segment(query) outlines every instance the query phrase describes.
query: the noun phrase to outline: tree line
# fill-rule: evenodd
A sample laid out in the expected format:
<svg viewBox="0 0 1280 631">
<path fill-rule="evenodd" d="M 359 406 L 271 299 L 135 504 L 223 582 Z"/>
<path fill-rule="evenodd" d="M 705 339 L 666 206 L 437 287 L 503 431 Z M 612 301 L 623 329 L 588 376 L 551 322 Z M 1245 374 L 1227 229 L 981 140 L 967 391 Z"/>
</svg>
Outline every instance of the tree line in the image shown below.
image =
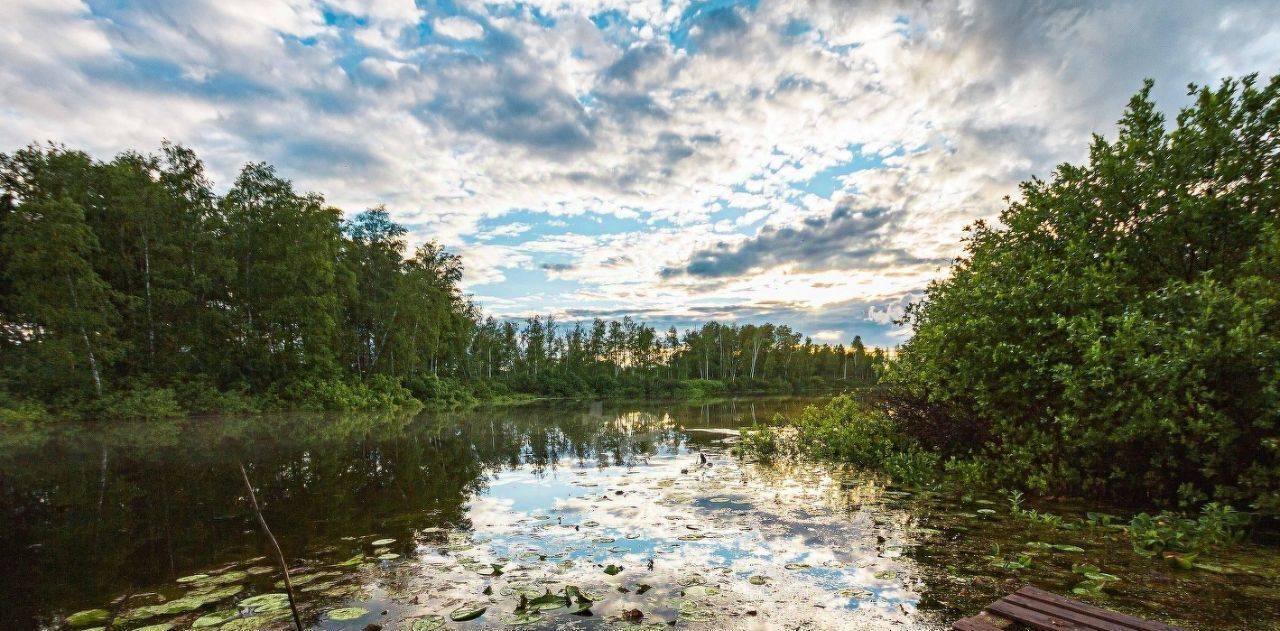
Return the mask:
<svg viewBox="0 0 1280 631">
<path fill-rule="evenodd" d="M 50 407 L 83 413 L 154 414 L 302 406 L 333 408 L 388 407 L 418 399 L 453 401 L 513 392 L 555 395 L 643 396 L 693 394 L 734 389 L 772 389 L 873 383 L 886 357 L 855 340 L 849 347 L 816 344 L 785 326 L 707 324 L 696 330 L 659 332 L 630 318 L 568 326 L 546 316 L 515 322 L 486 317 L 461 289 L 462 259 L 432 241 L 410 250 L 405 229 L 380 206 L 346 218 L 319 194 L 299 192 L 268 164 L 246 164 L 224 195 L 216 194 L 199 157 L 188 148 L 166 142 L 157 154 L 126 152 L 105 163 L 58 145 L 30 145 L 0 158 L 0 408 L 32 410 Z"/>
</svg>

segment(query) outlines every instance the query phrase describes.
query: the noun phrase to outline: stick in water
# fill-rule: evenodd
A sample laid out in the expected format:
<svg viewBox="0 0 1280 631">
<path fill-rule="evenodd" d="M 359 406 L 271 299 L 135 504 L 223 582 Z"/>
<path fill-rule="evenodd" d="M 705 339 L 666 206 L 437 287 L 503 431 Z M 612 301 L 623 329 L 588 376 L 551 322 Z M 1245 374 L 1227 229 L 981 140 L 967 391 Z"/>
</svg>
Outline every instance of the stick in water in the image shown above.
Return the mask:
<svg viewBox="0 0 1280 631">
<path fill-rule="evenodd" d="M 253 488 L 242 462 L 238 464 L 258 522 L 274 549 L 284 576 L 284 583 L 293 617 L 297 631 L 304 631 L 295 602 L 291 580 L 286 561 L 278 542 L 270 530 L 260 510 Z"/>
</svg>

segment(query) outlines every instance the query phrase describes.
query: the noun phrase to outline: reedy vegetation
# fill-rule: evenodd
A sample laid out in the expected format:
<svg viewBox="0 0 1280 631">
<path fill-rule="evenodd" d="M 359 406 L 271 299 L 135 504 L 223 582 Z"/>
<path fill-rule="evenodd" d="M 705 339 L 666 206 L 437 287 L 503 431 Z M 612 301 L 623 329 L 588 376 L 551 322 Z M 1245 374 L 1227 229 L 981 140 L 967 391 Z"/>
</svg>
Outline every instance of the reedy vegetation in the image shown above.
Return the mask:
<svg viewBox="0 0 1280 631">
<path fill-rule="evenodd" d="M 55 413 L 91 417 L 149 417 L 280 408 L 372 409 L 424 402 L 460 403 L 518 393 L 564 396 L 707 396 L 734 390 L 785 390 L 872 384 L 886 357 L 856 341 L 850 347 L 819 345 L 784 326 L 708 324 L 696 330 L 659 332 L 630 318 L 564 326 L 547 316 L 519 323 L 486 318 L 459 287 L 463 270 L 461 259 L 431 241 L 408 252 L 407 231 L 379 207 L 346 219 L 317 193 L 300 194 L 272 168 L 259 162 L 245 166 L 224 196 L 216 195 L 196 154 L 178 145 L 164 144 L 158 156 L 127 152 L 106 163 L 56 145 L 28 147 L 0 157 L 0 420 L 34 420 Z"/>
<path fill-rule="evenodd" d="M 930 453 L 959 479 L 1049 494 L 1084 493 L 1140 502 L 1178 501 L 1187 508 L 1211 499 L 1246 504 L 1271 514 L 1280 509 L 1280 155 L 1280 76 L 1262 84 L 1252 76 L 1213 88 L 1190 86 L 1193 103 L 1180 112 L 1171 130 L 1149 97 L 1150 83 L 1130 101 L 1114 141 L 1094 136 L 1087 165 L 1061 165 L 1050 180 L 1026 181 L 995 224 L 974 223 L 948 278 L 933 282 L 904 319 L 915 331 L 883 376 L 880 396 L 862 404 L 841 400 L 796 419 L 800 449 L 816 454 L 884 469 L 894 453 Z M 759 436 L 747 442 L 768 447 L 777 437 Z"/>
</svg>

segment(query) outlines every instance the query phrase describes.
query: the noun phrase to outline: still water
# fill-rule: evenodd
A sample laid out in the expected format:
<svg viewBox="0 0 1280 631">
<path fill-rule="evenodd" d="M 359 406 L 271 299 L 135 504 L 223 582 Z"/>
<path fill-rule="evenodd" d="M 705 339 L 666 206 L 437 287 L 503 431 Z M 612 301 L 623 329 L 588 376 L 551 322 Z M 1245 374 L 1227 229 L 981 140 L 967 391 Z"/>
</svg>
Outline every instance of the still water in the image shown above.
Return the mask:
<svg viewBox="0 0 1280 631">
<path fill-rule="evenodd" d="M 796 411 L 814 400 L 768 397 L 707 404 L 563 404 L 412 414 L 296 415 L 59 427 L 0 435 L 0 629 L 96 629 L 112 619 L 111 629 L 289 629 L 293 625 L 273 558 L 248 505 L 238 463 L 247 468 L 268 521 L 290 562 L 304 625 L 313 630 L 424 630 L 441 628 L 618 629 L 938 629 L 1027 582 L 1064 594 L 1083 578 L 1072 569 L 1088 564 L 1119 578 L 1088 599 L 1108 607 L 1201 629 L 1280 629 L 1280 550 L 1265 540 L 1206 558 L 1213 570 L 1177 571 L 1133 553 L 1121 530 L 1079 526 L 1086 510 L 1128 515 L 1121 509 L 1060 503 L 1036 506 L 1062 516 L 1067 526 L 1035 524 L 1010 517 L 1003 498 L 895 488 L 873 475 L 815 464 L 755 464 L 734 455 L 739 428 Z"/>
</svg>

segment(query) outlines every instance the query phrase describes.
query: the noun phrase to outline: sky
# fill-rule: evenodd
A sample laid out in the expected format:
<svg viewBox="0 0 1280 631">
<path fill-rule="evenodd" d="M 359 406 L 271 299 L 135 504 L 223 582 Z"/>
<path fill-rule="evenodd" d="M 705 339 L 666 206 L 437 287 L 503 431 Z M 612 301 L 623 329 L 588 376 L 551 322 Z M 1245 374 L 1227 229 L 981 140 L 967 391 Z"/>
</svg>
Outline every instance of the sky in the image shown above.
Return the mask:
<svg viewBox="0 0 1280 631">
<path fill-rule="evenodd" d="M 123 149 L 154 151 L 166 139 L 194 148 L 221 192 L 244 163 L 265 160 L 304 191 L 315 191 L 349 214 L 380 204 L 409 229 L 411 245 L 435 239 L 464 257 L 464 287 L 487 313 L 507 319 L 552 313 L 563 321 L 629 315 L 663 328 L 706 321 L 786 323 L 820 341 L 897 345 L 910 335 L 893 321 L 960 252 L 964 225 L 996 216 L 1020 181 L 1085 158 L 1091 134 L 1111 135 L 1127 100 L 1151 77 L 1157 102 L 1170 116 L 1188 102 L 1187 86 L 1255 72 L 1268 76 L 1280 71 L 1280 1 L 979 2 L 590 0 L 469 1 L 357 0 L 1 0 L 0 22 L 0 152 L 51 139 L 106 160 Z"/>
</svg>

